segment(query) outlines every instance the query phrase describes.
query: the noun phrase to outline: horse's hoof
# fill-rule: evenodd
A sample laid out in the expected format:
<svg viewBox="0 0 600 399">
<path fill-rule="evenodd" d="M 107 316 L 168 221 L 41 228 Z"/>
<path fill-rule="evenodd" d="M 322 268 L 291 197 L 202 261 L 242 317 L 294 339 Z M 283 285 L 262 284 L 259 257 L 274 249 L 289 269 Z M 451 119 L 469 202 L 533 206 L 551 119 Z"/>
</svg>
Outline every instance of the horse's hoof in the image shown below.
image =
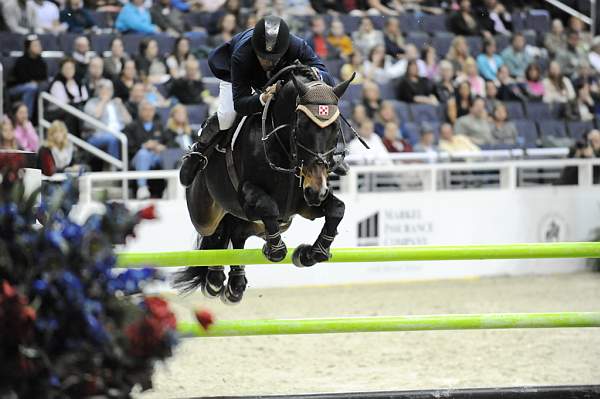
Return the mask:
<svg viewBox="0 0 600 399">
<path fill-rule="evenodd" d="M 317 263 L 312 256 L 312 246 L 305 244 L 300 244 L 294 251 L 292 257 L 292 261 L 295 266 L 300 267 L 308 267 L 312 266 Z"/>
<path fill-rule="evenodd" d="M 265 256 L 269 261 L 274 262 L 280 262 L 286 257 L 287 253 L 287 247 L 281 240 L 279 245 L 271 246 L 267 243 L 264 244 L 262 251 Z"/>
<path fill-rule="evenodd" d="M 224 290 L 224 284 L 226 277 L 224 272 L 221 267 L 221 269 L 211 270 L 207 273 L 206 280 L 201 287 L 201 291 L 205 297 L 210 298 L 215 298 L 220 297 Z"/>
<path fill-rule="evenodd" d="M 239 303 L 243 298 L 247 282 L 247 280 L 243 274 L 239 275 L 232 276 L 230 272 L 228 283 L 224 289 L 221 294 L 221 299 L 224 304 L 229 305 L 235 305 Z"/>
</svg>

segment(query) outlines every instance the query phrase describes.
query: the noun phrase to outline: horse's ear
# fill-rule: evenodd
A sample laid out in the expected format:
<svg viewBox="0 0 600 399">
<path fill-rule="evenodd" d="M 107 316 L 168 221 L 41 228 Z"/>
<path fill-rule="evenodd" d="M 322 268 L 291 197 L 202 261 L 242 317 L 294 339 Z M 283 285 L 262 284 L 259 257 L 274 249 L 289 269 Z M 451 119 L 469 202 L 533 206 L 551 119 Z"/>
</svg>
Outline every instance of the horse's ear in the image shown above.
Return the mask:
<svg viewBox="0 0 600 399">
<path fill-rule="evenodd" d="M 342 82 L 334 87 L 333 91 L 339 99 L 340 98 L 341 98 L 345 92 L 348 86 L 354 79 L 356 75 L 356 72 L 353 72 L 352 76 L 347 80 Z"/>
<path fill-rule="evenodd" d="M 297 80 L 296 76 L 292 73 L 291 75 L 292 81 L 298 93 L 299 97 L 302 97 L 307 93 L 308 89 L 304 83 Z"/>
</svg>

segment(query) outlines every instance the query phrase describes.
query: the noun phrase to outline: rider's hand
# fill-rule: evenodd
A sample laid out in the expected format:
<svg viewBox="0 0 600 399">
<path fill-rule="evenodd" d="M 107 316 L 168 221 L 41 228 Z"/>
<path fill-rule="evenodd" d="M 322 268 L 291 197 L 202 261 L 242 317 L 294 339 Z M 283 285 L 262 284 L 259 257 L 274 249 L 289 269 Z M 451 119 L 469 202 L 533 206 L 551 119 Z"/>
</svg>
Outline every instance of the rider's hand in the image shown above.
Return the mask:
<svg viewBox="0 0 600 399">
<path fill-rule="evenodd" d="M 276 94 L 278 86 L 276 82 L 275 84 L 272 85 L 266 88 L 266 89 L 261 95 L 261 102 L 265 104 L 267 103 L 269 99 L 273 97 Z"/>
</svg>

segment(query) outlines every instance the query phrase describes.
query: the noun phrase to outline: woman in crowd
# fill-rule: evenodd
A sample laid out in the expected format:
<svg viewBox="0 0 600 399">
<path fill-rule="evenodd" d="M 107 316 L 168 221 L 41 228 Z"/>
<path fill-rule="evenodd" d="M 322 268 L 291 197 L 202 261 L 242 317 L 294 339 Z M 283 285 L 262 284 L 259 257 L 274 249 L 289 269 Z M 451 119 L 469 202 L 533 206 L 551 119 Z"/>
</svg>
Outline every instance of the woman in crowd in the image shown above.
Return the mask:
<svg viewBox="0 0 600 399">
<path fill-rule="evenodd" d="M 405 40 L 400 29 L 400 24 L 398 18 L 387 18 L 383 30 L 384 34 L 385 50 L 387 54 L 395 58 L 400 58 L 404 54 Z"/>
<path fill-rule="evenodd" d="M 495 40 L 491 39 L 485 39 L 483 46 L 483 52 L 477 56 L 477 65 L 479 72 L 484 79 L 493 81 L 497 81 L 497 72 L 499 68 L 503 63 L 502 57 L 496 53 L 496 44 Z"/>
<path fill-rule="evenodd" d="M 464 63 L 463 73 L 457 78 L 457 82 L 465 81 L 469 83 L 473 95 L 478 96 L 485 97 L 485 81 L 478 73 L 476 61 L 470 57 Z"/>
<path fill-rule="evenodd" d="M 46 142 L 40 148 L 38 154 L 38 161 L 43 174 L 47 176 L 51 176 L 55 173 L 59 173 L 75 169 L 74 163 L 75 161 L 75 149 L 73 145 L 68 139 L 68 133 L 66 125 L 60 121 L 54 121 L 48 129 Z"/>
<path fill-rule="evenodd" d="M 525 72 L 525 78 L 527 98 L 531 101 L 541 101 L 544 95 L 544 85 L 542 81 L 542 74 L 540 66 L 536 62 L 528 65 Z"/>
<path fill-rule="evenodd" d="M 38 136 L 29 118 L 29 114 L 27 106 L 23 102 L 18 102 L 13 105 L 13 112 L 14 134 L 21 148 L 27 151 L 37 152 L 39 145 L 39 141 Z"/>
<path fill-rule="evenodd" d="M 19 145 L 14 132 L 13 125 L 10 119 L 5 115 L 2 120 L 2 129 L 0 139 L 0 150 L 20 150 L 22 149 Z"/>
<path fill-rule="evenodd" d="M 85 106 L 84 111 L 88 114 L 99 120 L 109 128 L 112 132 L 120 132 L 132 119 L 124 104 L 120 98 L 113 98 L 114 92 L 113 83 L 107 79 L 103 79 L 97 84 L 96 96 L 90 99 Z M 120 159 L 121 153 L 120 149 L 121 143 L 117 136 L 108 131 L 104 131 L 93 127 L 93 132 L 87 140 L 87 142 L 106 151 L 114 158 Z"/>
<path fill-rule="evenodd" d="M 400 82 L 397 94 L 398 99 L 405 102 L 437 105 L 438 101 L 434 94 L 432 84 L 427 78 L 419 76 L 419 72 L 417 62 L 414 60 L 408 61 L 406 73 Z"/>
<path fill-rule="evenodd" d="M 386 57 L 385 48 L 383 45 L 378 45 L 373 47 L 369 55 L 369 59 L 364 64 L 364 73 L 366 78 L 380 84 L 387 84 L 394 75 L 390 73 L 391 61 Z"/>
<path fill-rule="evenodd" d="M 367 112 L 367 108 L 362 104 L 358 104 L 353 107 L 352 114 L 352 118 L 351 118 L 354 126 L 360 126 L 364 121 L 369 119 Z"/>
<path fill-rule="evenodd" d="M 137 71 L 135 61 L 129 59 L 124 62 L 123 67 L 120 73 L 119 79 L 115 81 L 114 86 L 114 93 L 115 97 L 119 98 L 125 102 L 129 100 L 130 92 L 134 85 L 137 81 Z"/>
<path fill-rule="evenodd" d="M 561 67 L 556 61 L 552 61 L 549 66 L 548 71 L 548 76 L 543 81 L 544 90 L 543 101 L 547 103 L 560 103 L 564 104 L 575 99 L 575 92 L 571 82 L 567 77 L 562 74 Z"/>
<path fill-rule="evenodd" d="M 48 78 L 47 65 L 41 56 L 42 52 L 42 47 L 40 39 L 37 35 L 28 35 L 25 40 L 24 45 L 24 54 L 16 60 L 10 78 L 10 87 L 8 92 L 11 97 L 19 97 L 27 106 L 30 114 L 33 114 L 38 91 L 42 83 L 46 82 Z"/>
<path fill-rule="evenodd" d="M 393 122 L 389 122 L 385 124 L 384 130 L 383 137 L 382 141 L 388 152 L 393 153 L 408 152 L 412 152 L 412 146 L 404 139 L 400 135 L 400 130 L 398 124 Z"/>
<path fill-rule="evenodd" d="M 177 79 L 181 78 L 185 76 L 185 63 L 189 60 L 195 58 L 190 52 L 190 43 L 188 39 L 182 36 L 175 40 L 173 51 L 171 55 L 167 58 L 166 63 L 169 69 L 169 73 L 173 79 Z"/>
<path fill-rule="evenodd" d="M 186 150 L 192 145 L 193 141 L 191 135 L 192 131 L 189 122 L 187 108 L 181 104 L 177 104 L 171 109 L 166 127 L 167 129 L 166 135 L 170 138 L 167 147 L 171 148 L 176 147 Z"/>
<path fill-rule="evenodd" d="M 356 71 L 356 75 L 354 79 L 350 84 L 362 84 L 365 78 L 364 63 L 363 57 L 360 52 L 355 50 L 349 57 L 349 62 L 343 65 L 340 71 L 340 78 L 343 80 L 348 80 Z"/>
<path fill-rule="evenodd" d="M 119 78 L 124 67 L 126 61 L 130 57 L 125 53 L 123 41 L 120 37 L 116 37 L 111 41 L 110 48 L 110 55 L 104 58 L 104 71 L 107 76 L 114 80 Z"/>
<path fill-rule="evenodd" d="M 329 35 L 327 39 L 330 45 L 331 45 L 338 50 L 343 58 L 347 60 L 351 57 L 354 51 L 352 40 L 345 32 L 343 23 L 338 19 L 334 19 L 331 24 Z"/>
<path fill-rule="evenodd" d="M 362 102 L 366 109 L 369 119 L 373 119 L 375 115 L 379 109 L 382 101 L 381 99 L 379 86 L 373 81 L 368 80 L 363 83 L 363 100 Z"/>
<path fill-rule="evenodd" d="M 396 113 L 395 107 L 393 102 L 389 100 L 384 100 L 386 101 L 382 101 L 381 106 L 374 119 L 375 125 L 375 133 L 382 137 L 384 134 L 385 126 L 389 123 L 394 123 L 398 126 L 400 126 L 400 122 L 398 117 Z"/>
<path fill-rule="evenodd" d="M 440 79 L 435 85 L 435 93 L 440 103 L 446 103 L 450 99 L 454 97 L 455 90 L 454 81 L 455 78 L 454 73 L 454 69 L 451 62 L 447 60 L 442 60 L 439 65 Z"/>
<path fill-rule="evenodd" d="M 89 97 L 86 86 L 81 82 L 76 79 L 76 66 L 75 61 L 71 58 L 65 58 L 61 61 L 59 72 L 54 79 L 49 88 L 49 93 L 59 101 L 77 108 L 81 109 Z M 62 119 L 66 124 L 68 128 L 74 135 L 79 136 L 81 131 L 80 120 L 72 115 L 55 106 L 49 106 L 52 116 L 51 120 L 58 119 Z"/>
<path fill-rule="evenodd" d="M 152 84 L 159 84 L 164 83 L 171 78 L 167 72 L 167 68 L 160 56 L 158 44 L 156 40 L 149 38 L 144 38 L 139 45 L 139 53 L 135 60 L 136 67 L 142 79 L 148 78 Z"/>
<path fill-rule="evenodd" d="M 357 49 L 363 54 L 370 54 L 371 50 L 377 45 L 381 45 L 385 46 L 385 44 L 383 32 L 375 29 L 372 20 L 367 17 L 363 17 L 359 26 L 359 30 L 353 33 L 352 37 L 355 49 Z"/>
<path fill-rule="evenodd" d="M 462 71 L 465 63 L 468 58 L 470 58 L 470 53 L 467 41 L 463 36 L 456 36 L 452 41 L 449 49 L 446 55 L 446 59 L 452 63 L 455 71 Z"/>
<path fill-rule="evenodd" d="M 422 53 L 422 58 L 425 64 L 425 69 L 426 73 L 425 75 L 429 80 L 433 82 L 439 75 L 439 65 L 437 53 L 436 48 L 430 45 L 428 45 L 423 48 Z"/>
<path fill-rule="evenodd" d="M 238 32 L 237 25 L 237 19 L 235 15 L 231 13 L 226 13 L 219 18 L 218 29 L 219 33 L 211 36 L 208 41 L 208 45 L 212 48 L 216 48 L 222 44 L 227 42 Z"/>
<path fill-rule="evenodd" d="M 499 102 L 493 110 L 492 119 L 490 123 L 491 133 L 494 140 L 494 144 L 513 145 L 517 144 L 517 132 L 515 124 L 508 120 L 508 113 L 505 105 Z"/>
<path fill-rule="evenodd" d="M 452 98 L 447 102 L 446 113 L 448 121 L 454 124 L 458 118 L 468 114 L 473 102 L 473 97 L 469 83 L 466 81 L 462 81 L 458 86 L 455 93 L 454 98 Z"/>
<path fill-rule="evenodd" d="M 575 99 L 569 102 L 566 108 L 566 115 L 567 119 L 586 122 L 594 120 L 595 102 L 590 91 L 590 85 L 583 81 L 577 88 L 577 95 Z"/>
</svg>

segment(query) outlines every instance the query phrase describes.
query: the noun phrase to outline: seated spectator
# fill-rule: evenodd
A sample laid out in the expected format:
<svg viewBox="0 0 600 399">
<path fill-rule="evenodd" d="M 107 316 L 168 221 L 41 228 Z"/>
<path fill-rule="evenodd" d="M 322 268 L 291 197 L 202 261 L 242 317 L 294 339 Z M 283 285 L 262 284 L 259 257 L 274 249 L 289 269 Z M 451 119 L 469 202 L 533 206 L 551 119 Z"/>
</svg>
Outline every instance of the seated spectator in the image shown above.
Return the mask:
<svg viewBox="0 0 600 399">
<path fill-rule="evenodd" d="M 334 0 L 310 0 L 310 4 L 317 14 L 327 14 L 331 12 L 340 13 L 348 13 L 354 10 L 352 9 L 348 9 L 343 2 L 338 1 Z"/>
<path fill-rule="evenodd" d="M 392 62 L 385 53 L 385 49 L 383 45 L 377 45 L 370 51 L 369 58 L 364 64 L 364 70 L 365 78 L 373 81 L 381 85 L 389 83 L 389 81 L 395 77 Z"/>
<path fill-rule="evenodd" d="M 565 104 L 575 99 L 576 94 L 570 80 L 565 76 L 562 73 L 560 65 L 556 61 L 552 61 L 549 66 L 548 71 L 548 76 L 543 81 L 544 90 L 543 101 L 547 103 L 560 103 Z"/>
<path fill-rule="evenodd" d="M 439 62 L 437 54 L 437 50 L 432 45 L 426 45 L 422 50 L 422 58 L 426 69 L 424 77 L 428 79 L 433 82 L 438 78 L 439 74 Z"/>
<path fill-rule="evenodd" d="M 455 71 L 463 71 L 465 61 L 470 58 L 470 53 L 467 41 L 463 36 L 456 36 L 452 41 L 449 49 L 446 55 L 446 59 L 451 62 Z"/>
<path fill-rule="evenodd" d="M 590 64 L 593 68 L 596 74 L 600 73 L 600 37 L 596 37 L 592 42 L 592 45 L 590 51 L 588 55 L 588 60 Z"/>
<path fill-rule="evenodd" d="M 2 121 L 2 129 L 0 137 L 0 150 L 22 150 L 15 135 L 13 125 L 10 119 L 4 114 Z"/>
<path fill-rule="evenodd" d="M 321 59 L 336 59 L 340 57 L 338 50 L 328 42 L 327 37 L 325 19 L 321 16 L 316 16 L 311 19 L 311 26 L 310 33 L 306 36 L 306 41 L 309 45 Z"/>
<path fill-rule="evenodd" d="M 115 13 L 115 14 L 119 12 L 121 8 L 122 4 L 122 0 L 85 0 L 85 3 L 89 9 L 95 10 L 99 12 Z"/>
<path fill-rule="evenodd" d="M 466 81 L 462 81 L 458 86 L 454 94 L 454 97 L 448 100 L 446 106 L 446 112 L 447 120 L 452 123 L 455 123 L 457 119 L 468 114 L 470 109 L 471 109 L 473 97 L 469 83 Z"/>
<path fill-rule="evenodd" d="M 139 53 L 135 60 L 135 65 L 142 81 L 148 78 L 151 83 L 154 84 L 164 83 L 170 79 L 170 77 L 167 72 L 167 68 L 160 56 L 158 44 L 156 40 L 149 38 L 144 38 L 139 45 Z"/>
<path fill-rule="evenodd" d="M 485 0 L 483 6 L 479 8 L 477 12 L 480 26 L 486 31 L 491 33 L 493 36 L 497 34 L 510 36 L 512 28 L 512 17 L 510 13 L 502 3 L 496 0 Z"/>
<path fill-rule="evenodd" d="M 532 101 L 541 101 L 544 95 L 544 85 L 542 81 L 542 74 L 540 66 L 536 63 L 531 63 L 533 64 L 529 64 L 525 72 L 525 76 L 526 90 L 527 98 Z"/>
<path fill-rule="evenodd" d="M 59 34 L 67 31 L 69 25 L 60 22 L 60 12 L 58 6 L 53 2 L 46 0 L 28 0 L 27 5 L 27 11 L 31 26 L 34 28 L 35 32 L 41 34 L 46 33 L 55 34 Z"/>
<path fill-rule="evenodd" d="M 466 59 L 466 61 L 461 75 L 457 77 L 457 82 L 467 81 L 471 88 L 471 92 L 476 96 L 485 96 L 485 82 L 483 78 L 479 74 L 477 68 L 477 64 L 473 58 Z"/>
<path fill-rule="evenodd" d="M 352 121 L 355 126 L 360 126 L 365 121 L 369 119 L 367 112 L 367 108 L 362 104 L 358 104 L 353 107 L 352 114 Z"/>
<path fill-rule="evenodd" d="M 333 46 L 344 59 L 349 59 L 354 51 L 352 40 L 349 35 L 345 34 L 343 23 L 338 19 L 334 19 L 331 23 L 331 28 L 327 40 L 330 45 Z"/>
<path fill-rule="evenodd" d="M 447 60 L 442 60 L 439 65 L 439 81 L 436 83 L 434 88 L 435 94 L 438 99 L 440 103 L 446 103 L 449 99 L 453 98 L 455 92 L 454 81 L 455 78 L 454 73 L 454 69 L 451 62 Z"/>
<path fill-rule="evenodd" d="M 105 75 L 109 78 L 113 80 L 117 80 L 120 75 L 126 60 L 130 57 L 125 53 L 123 41 L 120 37 L 116 37 L 112 39 L 110 46 L 110 55 L 104 57 L 104 67 Z"/>
<path fill-rule="evenodd" d="M 522 101 L 526 100 L 526 89 L 521 84 L 511 77 L 508 67 L 506 65 L 502 65 L 498 70 L 497 76 L 499 84 L 497 98 L 503 101 L 515 101 L 519 100 Z"/>
<path fill-rule="evenodd" d="M 369 17 L 365 17 L 361 19 L 358 31 L 352 33 L 352 37 L 355 48 L 363 54 L 370 54 L 371 50 L 377 45 L 381 45 L 385 46 L 385 42 L 383 34 L 381 31 L 375 29 L 373 23 Z"/>
<path fill-rule="evenodd" d="M 72 57 L 76 64 L 76 79 L 80 81 L 84 78 L 87 72 L 88 68 L 92 55 L 90 52 L 90 42 L 86 36 L 78 36 L 74 42 L 74 51 Z"/>
<path fill-rule="evenodd" d="M 363 144 L 356 138 L 351 141 L 348 145 L 349 154 L 361 157 L 364 162 L 376 164 L 387 164 L 391 162 L 389 156 L 389 154 L 381 139 L 374 131 L 374 123 L 369 119 L 365 119 L 358 128 L 358 133 L 364 142 L 368 145 L 370 149 L 365 148 Z"/>
<path fill-rule="evenodd" d="M 494 109 L 492 115 L 492 120 L 490 123 L 491 129 L 491 133 L 493 140 L 493 144 L 501 144 L 516 145 L 518 136 L 515 124 L 508 120 L 508 113 L 505 105 L 499 102 Z"/>
<path fill-rule="evenodd" d="M 68 24 L 68 32 L 75 33 L 82 33 L 91 30 L 96 24 L 90 11 L 84 7 L 83 0 L 67 0 L 67 5 L 64 10 L 61 11 L 60 16 L 60 22 Z"/>
<path fill-rule="evenodd" d="M 68 131 L 66 125 L 61 121 L 58 120 L 53 122 L 47 131 L 47 140 L 40 148 L 38 152 L 38 160 L 42 173 L 47 176 L 51 176 L 56 173 L 60 173 L 72 171 L 73 172 L 77 171 L 80 167 L 76 165 L 76 154 L 74 145 L 68 139 Z"/>
<path fill-rule="evenodd" d="M 177 36 L 188 30 L 189 30 L 184 18 L 183 12 L 173 6 L 171 0 L 157 0 L 150 10 L 151 21 L 162 31 L 170 35 Z"/>
<path fill-rule="evenodd" d="M 600 131 L 593 129 L 586 134 L 582 139 L 577 141 L 574 146 L 570 148 L 568 158 L 585 159 L 600 157 Z M 560 185 L 577 185 L 579 181 L 578 166 L 566 166 L 563 170 L 559 179 L 555 184 Z M 597 166 L 593 166 L 593 179 L 592 183 L 595 185 L 599 183 L 599 176 Z"/>
<path fill-rule="evenodd" d="M 28 34 L 34 27 L 31 20 L 29 19 L 28 14 L 27 0 L 3 0 L 0 8 L 1 14 L 4 24 L 8 31 L 24 35 Z"/>
<path fill-rule="evenodd" d="M 420 59 L 420 55 L 419 51 L 415 45 L 409 42 L 405 47 L 405 53 L 403 58 L 399 60 L 393 65 L 388 68 L 388 74 L 394 78 L 404 76 L 409 62 L 414 60 L 417 64 L 420 77 L 427 77 L 427 66 L 424 61 Z"/>
<path fill-rule="evenodd" d="M 561 20 L 557 18 L 552 21 L 551 27 L 551 31 L 545 34 L 544 41 L 544 46 L 548 51 L 550 56 L 553 57 L 561 50 L 566 46 L 566 37 L 563 24 Z"/>
<path fill-rule="evenodd" d="M 99 120 L 108 127 L 111 131 L 104 131 L 93 127 L 93 133 L 87 138 L 87 142 L 105 151 L 115 158 L 120 159 L 121 155 L 120 147 L 121 143 L 117 136 L 110 132 L 121 132 L 125 126 L 131 122 L 131 117 L 121 99 L 113 97 L 114 91 L 112 82 L 107 79 L 103 79 L 98 82 L 95 97 L 91 98 L 86 104 L 84 110 L 85 113 Z"/>
<path fill-rule="evenodd" d="M 433 86 L 429 79 L 419 76 L 418 67 L 416 61 L 409 61 L 408 64 L 405 76 L 401 80 L 397 92 L 397 98 L 401 101 L 412 103 L 428 104 L 433 105 L 438 105 L 438 101 L 434 94 Z"/>
<path fill-rule="evenodd" d="M 485 39 L 483 46 L 483 53 L 477 56 L 477 65 L 479 72 L 483 78 L 487 80 L 496 81 L 497 79 L 497 72 L 499 68 L 503 63 L 502 59 L 496 52 L 496 42 L 492 39 Z"/>
<path fill-rule="evenodd" d="M 493 81 L 486 81 L 485 84 L 486 90 L 486 95 L 484 99 L 486 104 L 486 111 L 490 114 L 492 114 L 494 109 L 500 104 L 502 104 L 501 100 L 498 99 L 498 89 L 496 85 Z"/>
<path fill-rule="evenodd" d="M 86 86 L 88 93 L 95 93 L 99 81 L 104 78 L 104 62 L 102 58 L 95 56 L 90 60 L 87 72 L 83 79 L 83 84 Z"/>
<path fill-rule="evenodd" d="M 129 99 L 130 91 L 136 82 L 138 81 L 137 76 L 137 72 L 136 68 L 135 61 L 131 60 L 126 60 L 123 65 L 120 75 L 119 79 L 115 81 L 114 85 L 115 97 L 119 98 L 123 101 L 127 101 Z"/>
<path fill-rule="evenodd" d="M 584 82 L 579 86 L 577 88 L 577 95 L 575 99 L 571 100 L 566 108 L 566 116 L 568 120 L 587 121 L 592 121 L 594 118 L 595 103 L 590 92 L 590 87 L 588 83 Z"/>
<path fill-rule="evenodd" d="M 144 4 L 146 0 L 132 0 L 123 6 L 116 19 L 115 24 L 115 28 L 122 33 L 155 33 L 159 31 L 158 25 L 152 24 L 151 15 L 148 9 Z"/>
<path fill-rule="evenodd" d="M 383 143 L 388 152 L 391 153 L 412 152 L 412 146 L 404 139 L 400 135 L 400 129 L 397 123 L 391 122 L 385 124 L 383 135 Z"/>
<path fill-rule="evenodd" d="M 575 87 L 580 87 L 582 84 L 587 83 L 591 94 L 594 99 L 598 99 L 600 96 L 600 83 L 598 75 L 594 71 L 591 66 L 587 61 L 583 61 L 579 67 L 578 70 L 573 79 L 572 82 Z"/>
<path fill-rule="evenodd" d="M 379 86 L 375 82 L 371 81 L 365 81 L 363 85 L 362 103 L 366 108 L 367 114 L 370 119 L 374 118 L 381 105 L 382 100 L 381 99 Z"/>
<path fill-rule="evenodd" d="M 189 123 L 187 108 L 184 105 L 178 104 L 171 109 L 166 127 L 167 128 L 166 135 L 168 138 L 167 147 L 172 148 L 178 148 L 186 150 L 193 144 L 192 133 L 191 127 Z"/>
<path fill-rule="evenodd" d="M 452 14 L 451 15 L 448 20 L 448 29 L 456 35 L 471 36 L 475 36 L 484 33 L 484 30 L 476 18 L 471 9 L 471 0 L 460 0 L 460 9 Z M 485 31 L 488 34 L 489 36 L 489 32 Z"/>
<path fill-rule="evenodd" d="M 385 50 L 387 54 L 395 58 L 401 58 L 404 53 L 405 41 L 404 37 L 400 29 L 400 24 L 398 18 L 387 18 L 385 22 L 383 33 L 384 33 Z"/>
<path fill-rule="evenodd" d="M 171 75 L 172 79 L 176 79 L 184 77 L 186 72 L 186 62 L 190 60 L 195 60 L 195 58 L 190 52 L 190 44 L 188 39 L 182 36 L 175 41 L 172 53 L 166 60 L 166 64 L 169 70 L 169 74 Z"/>
<path fill-rule="evenodd" d="M 435 143 L 435 136 L 434 131 L 431 125 L 427 123 L 423 123 L 420 130 L 420 138 L 418 143 L 414 147 L 414 152 L 434 153 L 438 152 Z"/>
<path fill-rule="evenodd" d="M 200 72 L 199 64 L 196 59 L 190 59 L 185 64 L 186 73 L 184 77 L 174 80 L 170 88 L 169 96 L 174 97 L 181 103 L 186 105 L 206 103 L 210 104 L 214 101 L 214 97 L 211 96 L 209 91 L 205 89 Z"/>
<path fill-rule="evenodd" d="M 476 145 L 465 135 L 455 135 L 451 123 L 445 123 L 440 126 L 440 131 L 439 150 L 450 154 L 464 152 L 477 152 L 481 149 Z"/>
<path fill-rule="evenodd" d="M 581 19 L 575 16 L 570 16 L 568 22 L 568 30 L 574 32 L 578 33 L 578 46 L 580 51 L 586 52 L 590 49 L 592 42 L 593 37 Z"/>
<path fill-rule="evenodd" d="M 378 14 L 385 15 L 391 17 L 396 17 L 400 15 L 400 13 L 404 11 L 404 9 L 400 0 L 389 0 L 385 1 L 379 0 L 368 0 L 369 12 L 371 14 Z"/>
<path fill-rule="evenodd" d="M 167 137 L 156 114 L 154 106 L 147 101 L 142 101 L 139 106 L 138 119 L 133 122 L 126 127 L 124 132 L 128 138 L 129 155 L 135 170 L 140 171 L 146 171 L 162 167 L 160 155 L 166 148 Z M 146 199 L 150 197 L 150 193 L 148 186 L 147 179 L 141 178 L 137 180 L 137 186 L 136 199 Z"/>
<path fill-rule="evenodd" d="M 9 78 L 9 88 L 8 92 L 11 97 L 21 99 L 26 105 L 30 115 L 33 115 L 36 100 L 40 85 L 48 79 L 47 66 L 46 62 L 41 58 L 42 48 L 41 43 L 37 35 L 28 35 L 24 43 L 24 54 L 16 60 Z"/>
<path fill-rule="evenodd" d="M 89 97 L 87 89 L 83 83 L 76 79 L 75 73 L 76 69 L 74 60 L 71 58 L 64 58 L 60 64 L 60 69 L 49 87 L 49 92 L 57 100 L 62 103 L 81 109 Z M 80 124 L 80 120 L 74 116 L 53 105 L 49 105 L 48 109 L 52 115 L 51 120 L 58 119 L 62 119 L 65 123 L 69 131 L 78 137 L 81 131 Z"/>
<path fill-rule="evenodd" d="M 400 127 L 400 122 L 395 110 L 394 102 L 387 100 L 386 101 L 382 101 L 381 106 L 376 115 L 375 120 L 375 133 L 383 138 L 385 127 L 388 123 L 393 123 Z"/>
<path fill-rule="evenodd" d="M 510 46 L 504 49 L 501 54 L 503 62 L 508 68 L 511 75 L 516 78 L 523 78 L 526 67 L 533 61 L 531 56 L 525 51 L 526 40 L 522 33 L 516 32 L 512 37 Z"/>
<path fill-rule="evenodd" d="M 19 145 L 23 150 L 37 152 L 39 145 L 39 140 L 38 135 L 29 119 L 28 107 L 22 102 L 18 102 L 13 105 L 13 117 L 14 135 Z"/>
<path fill-rule="evenodd" d="M 484 100 L 480 97 L 476 97 L 473 101 L 471 108 L 468 114 L 457 119 L 455 126 L 455 134 L 464 135 L 470 138 L 472 142 L 479 146 L 493 143 L 493 138 L 491 132 L 491 127 L 488 121 Z"/>
<path fill-rule="evenodd" d="M 359 51 L 354 51 L 349 58 L 349 63 L 344 64 L 341 68 L 340 73 L 340 78 L 343 80 L 347 80 L 351 77 L 353 73 L 357 73 L 355 77 L 351 84 L 361 84 L 364 82 L 365 76 L 363 57 Z"/>
<path fill-rule="evenodd" d="M 208 45 L 212 48 L 215 48 L 231 40 L 234 35 L 238 32 L 237 24 L 237 20 L 235 14 L 230 13 L 226 13 L 220 18 L 218 26 L 218 33 L 214 35 L 211 35 L 208 41 Z"/>
<path fill-rule="evenodd" d="M 139 105 L 145 98 L 145 85 L 140 82 L 136 82 L 133 86 L 129 92 L 129 99 L 124 103 L 127 109 L 132 118 L 132 120 L 136 120 L 138 117 L 138 113 Z"/>
<path fill-rule="evenodd" d="M 150 102 L 153 106 L 158 107 L 168 107 L 171 105 L 169 100 L 164 98 L 155 85 L 151 83 L 147 78 L 146 80 L 142 81 L 144 90 L 144 100 Z"/>
<path fill-rule="evenodd" d="M 564 74 L 569 77 L 572 78 L 581 64 L 587 62 L 587 56 L 586 51 L 579 46 L 579 34 L 575 31 L 569 31 L 567 34 L 567 41 L 566 46 L 558 51 L 554 60 L 559 63 Z"/>
</svg>

